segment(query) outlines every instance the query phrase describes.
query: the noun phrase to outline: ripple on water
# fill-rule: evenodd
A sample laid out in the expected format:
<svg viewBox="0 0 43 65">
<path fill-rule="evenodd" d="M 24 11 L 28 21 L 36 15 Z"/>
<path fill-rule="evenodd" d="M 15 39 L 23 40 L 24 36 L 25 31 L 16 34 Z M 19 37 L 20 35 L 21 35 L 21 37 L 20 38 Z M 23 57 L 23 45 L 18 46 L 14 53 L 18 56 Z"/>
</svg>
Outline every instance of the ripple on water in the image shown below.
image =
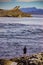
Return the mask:
<svg viewBox="0 0 43 65">
<path fill-rule="evenodd" d="M 43 51 L 43 26 L 39 25 L 31 25 L 17 24 L 6 24 L 2 23 L 4 24 L 0 24 L 0 58 L 5 57 L 9 57 L 10 58 L 11 57 L 18 56 L 23 54 L 23 48 L 26 44 L 27 50 L 27 54 L 29 54 L 41 52 Z"/>
</svg>

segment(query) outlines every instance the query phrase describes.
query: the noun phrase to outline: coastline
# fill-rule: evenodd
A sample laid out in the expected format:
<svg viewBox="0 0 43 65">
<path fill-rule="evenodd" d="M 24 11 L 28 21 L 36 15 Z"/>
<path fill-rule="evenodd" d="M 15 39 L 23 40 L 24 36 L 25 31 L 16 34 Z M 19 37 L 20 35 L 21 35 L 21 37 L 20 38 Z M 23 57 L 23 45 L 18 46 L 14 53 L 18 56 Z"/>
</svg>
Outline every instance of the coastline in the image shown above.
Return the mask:
<svg viewBox="0 0 43 65">
<path fill-rule="evenodd" d="M 19 57 L 8 59 L 0 59 L 0 64 L 3 65 L 43 65 L 43 52 L 39 53 L 28 56 L 25 55 L 21 57 Z"/>
</svg>

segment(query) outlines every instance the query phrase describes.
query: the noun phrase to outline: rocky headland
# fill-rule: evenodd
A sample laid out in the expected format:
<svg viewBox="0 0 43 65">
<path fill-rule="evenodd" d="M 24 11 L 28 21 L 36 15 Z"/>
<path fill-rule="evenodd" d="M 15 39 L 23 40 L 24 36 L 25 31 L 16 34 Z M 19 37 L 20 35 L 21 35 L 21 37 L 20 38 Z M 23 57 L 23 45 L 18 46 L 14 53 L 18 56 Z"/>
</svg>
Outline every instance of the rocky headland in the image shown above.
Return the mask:
<svg viewBox="0 0 43 65">
<path fill-rule="evenodd" d="M 0 65 L 43 65 L 43 51 L 42 53 L 34 54 L 29 56 L 25 56 L 14 58 L 7 60 L 9 59 L 0 59 Z"/>
<path fill-rule="evenodd" d="M 31 17 L 31 14 L 23 12 L 20 10 L 20 6 L 16 6 L 16 7 L 10 10 L 8 10 L 0 9 L 0 17 Z"/>
</svg>

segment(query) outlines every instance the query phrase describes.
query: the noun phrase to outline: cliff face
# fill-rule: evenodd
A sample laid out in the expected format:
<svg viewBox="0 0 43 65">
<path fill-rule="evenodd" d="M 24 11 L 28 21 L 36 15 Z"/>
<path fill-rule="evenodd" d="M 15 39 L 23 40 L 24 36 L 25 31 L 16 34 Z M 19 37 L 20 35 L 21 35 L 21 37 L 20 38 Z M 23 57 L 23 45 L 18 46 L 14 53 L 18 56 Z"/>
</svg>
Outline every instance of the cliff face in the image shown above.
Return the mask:
<svg viewBox="0 0 43 65">
<path fill-rule="evenodd" d="M 30 17 L 32 15 L 22 12 L 19 8 L 19 6 L 17 6 L 11 10 L 6 10 L 0 9 L 0 17 Z"/>
</svg>

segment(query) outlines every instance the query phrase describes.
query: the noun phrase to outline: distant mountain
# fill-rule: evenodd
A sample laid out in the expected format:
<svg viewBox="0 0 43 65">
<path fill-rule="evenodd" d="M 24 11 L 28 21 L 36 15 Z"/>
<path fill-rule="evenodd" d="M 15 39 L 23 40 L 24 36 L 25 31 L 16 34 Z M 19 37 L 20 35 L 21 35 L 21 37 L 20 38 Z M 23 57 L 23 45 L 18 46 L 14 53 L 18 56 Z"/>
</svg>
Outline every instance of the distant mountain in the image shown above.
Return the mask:
<svg viewBox="0 0 43 65">
<path fill-rule="evenodd" d="M 43 9 L 38 9 L 34 7 L 30 8 L 22 8 L 20 9 L 22 12 L 34 14 L 43 14 Z"/>
<path fill-rule="evenodd" d="M 28 13 L 22 12 L 19 7 L 20 6 L 16 6 L 16 7 L 10 10 L 6 10 L 0 9 L 0 17 L 29 17 L 32 16 Z"/>
</svg>

